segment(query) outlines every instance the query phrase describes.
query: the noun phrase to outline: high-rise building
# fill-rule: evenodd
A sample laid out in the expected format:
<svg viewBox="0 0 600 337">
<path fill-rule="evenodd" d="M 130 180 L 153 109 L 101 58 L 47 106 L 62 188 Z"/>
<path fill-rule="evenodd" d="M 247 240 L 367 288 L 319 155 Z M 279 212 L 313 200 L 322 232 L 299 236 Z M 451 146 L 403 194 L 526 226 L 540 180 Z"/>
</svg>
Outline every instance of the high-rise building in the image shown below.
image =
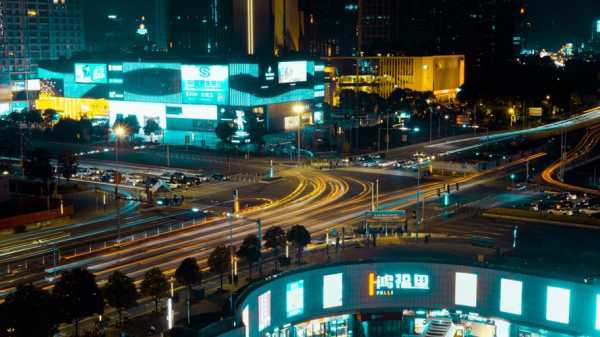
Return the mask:
<svg viewBox="0 0 600 337">
<path fill-rule="evenodd" d="M 238 0 L 233 2 L 233 25 L 235 52 L 250 55 L 273 55 L 277 56 L 301 51 L 304 22 L 304 15 L 301 4 L 298 0 Z"/>
<path fill-rule="evenodd" d="M 83 25 L 80 0 L 1 0 L 0 5 L 0 73 L 26 73 L 35 71 L 39 60 L 56 59 L 62 57 L 68 57 L 84 49 Z"/>
<path fill-rule="evenodd" d="M 303 50 L 312 55 L 319 56 L 357 56 L 357 22 L 359 9 L 357 0 L 339 1 L 341 0 L 322 0 L 306 2 L 304 9 L 305 17 L 304 28 L 305 26 L 305 33 L 302 40 L 303 44 Z"/>
<path fill-rule="evenodd" d="M 192 2 L 185 0 L 170 0 L 168 8 L 169 12 L 168 18 L 169 44 L 169 49 L 179 53 L 210 54 L 225 54 L 229 52 L 231 47 L 231 35 L 232 25 L 231 21 L 232 13 L 232 0 L 212 0 Z"/>
</svg>

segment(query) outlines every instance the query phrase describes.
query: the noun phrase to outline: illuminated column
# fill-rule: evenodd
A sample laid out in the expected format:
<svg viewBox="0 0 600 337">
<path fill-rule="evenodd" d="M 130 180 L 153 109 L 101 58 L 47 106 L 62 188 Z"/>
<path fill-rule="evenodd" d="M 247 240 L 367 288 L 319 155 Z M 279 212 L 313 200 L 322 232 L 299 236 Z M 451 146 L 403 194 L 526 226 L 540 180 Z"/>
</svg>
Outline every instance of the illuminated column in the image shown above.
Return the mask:
<svg viewBox="0 0 600 337">
<path fill-rule="evenodd" d="M 172 298 L 168 298 L 167 303 L 167 326 L 170 331 L 173 328 L 174 316 L 172 300 Z"/>
</svg>

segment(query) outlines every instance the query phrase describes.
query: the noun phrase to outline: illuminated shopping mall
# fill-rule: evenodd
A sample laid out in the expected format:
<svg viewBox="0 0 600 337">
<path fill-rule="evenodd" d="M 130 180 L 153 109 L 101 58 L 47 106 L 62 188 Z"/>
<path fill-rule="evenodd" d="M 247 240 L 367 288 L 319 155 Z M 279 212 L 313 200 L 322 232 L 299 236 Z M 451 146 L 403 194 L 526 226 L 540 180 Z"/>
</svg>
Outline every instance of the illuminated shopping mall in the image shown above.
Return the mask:
<svg viewBox="0 0 600 337">
<path fill-rule="evenodd" d="M 203 336 L 238 337 L 303 337 L 326 336 L 346 337 L 413 336 L 449 337 L 466 336 L 490 337 L 595 336 L 600 335 L 600 287 L 587 279 L 561 278 L 554 275 L 534 274 L 460 262 L 420 262 L 413 260 L 398 262 L 384 262 L 372 261 L 323 265 L 277 275 L 249 287 L 238 299 L 235 318 L 227 324 L 205 328 Z"/>
<path fill-rule="evenodd" d="M 63 117 L 77 119 L 108 120 L 111 126 L 117 119 L 135 115 L 142 129 L 148 120 L 154 120 L 164 130 L 161 141 L 170 144 L 181 144 L 214 147 L 218 141 L 214 131 L 219 121 L 230 121 L 237 129 L 233 142 L 238 143 L 249 143 L 247 128 L 249 124 L 263 126 L 267 132 L 283 132 L 297 130 L 301 125 L 321 123 L 323 118 L 322 104 L 324 95 L 323 74 L 324 66 L 319 62 L 298 59 L 257 62 L 250 60 L 144 60 L 95 60 L 76 59 L 67 61 L 62 60 L 42 63 L 38 70 L 38 79 L 27 81 L 29 91 L 40 90 L 34 105 L 38 110 L 54 109 Z M 141 130 L 139 137 L 145 137 Z"/>
</svg>

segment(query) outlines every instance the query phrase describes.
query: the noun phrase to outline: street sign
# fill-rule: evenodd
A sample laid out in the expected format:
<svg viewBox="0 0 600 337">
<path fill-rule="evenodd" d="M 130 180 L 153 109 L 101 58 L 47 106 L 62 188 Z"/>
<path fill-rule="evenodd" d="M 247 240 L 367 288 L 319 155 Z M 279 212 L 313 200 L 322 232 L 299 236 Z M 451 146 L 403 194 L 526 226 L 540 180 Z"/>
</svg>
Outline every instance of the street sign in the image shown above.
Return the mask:
<svg viewBox="0 0 600 337">
<path fill-rule="evenodd" d="M 406 211 L 404 210 L 393 210 L 391 211 L 378 211 L 366 212 L 365 216 L 370 217 L 399 217 L 406 216 Z"/>
</svg>

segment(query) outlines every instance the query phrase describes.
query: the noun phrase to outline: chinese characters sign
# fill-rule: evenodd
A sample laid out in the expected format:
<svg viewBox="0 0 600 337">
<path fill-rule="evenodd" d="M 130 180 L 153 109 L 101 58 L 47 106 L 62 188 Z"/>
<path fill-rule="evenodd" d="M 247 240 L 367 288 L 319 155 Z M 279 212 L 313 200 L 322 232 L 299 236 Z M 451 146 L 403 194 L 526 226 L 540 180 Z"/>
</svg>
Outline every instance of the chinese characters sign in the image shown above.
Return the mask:
<svg viewBox="0 0 600 337">
<path fill-rule="evenodd" d="M 393 296 L 397 291 L 404 290 L 429 290 L 429 275 L 414 273 L 379 274 L 373 273 L 369 273 L 369 296 Z"/>
</svg>

